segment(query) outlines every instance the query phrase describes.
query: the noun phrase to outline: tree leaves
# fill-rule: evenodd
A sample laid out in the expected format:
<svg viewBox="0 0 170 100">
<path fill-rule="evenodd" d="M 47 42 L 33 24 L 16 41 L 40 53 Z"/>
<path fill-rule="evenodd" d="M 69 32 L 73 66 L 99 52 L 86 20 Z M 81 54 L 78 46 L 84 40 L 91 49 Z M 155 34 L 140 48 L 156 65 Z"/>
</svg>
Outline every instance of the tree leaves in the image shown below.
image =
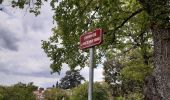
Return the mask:
<svg viewBox="0 0 170 100">
<path fill-rule="evenodd" d="M 102 57 L 114 56 L 118 53 L 123 53 L 129 49 L 140 46 L 138 38 L 142 30 L 146 32 L 149 30 L 148 25 L 148 20 L 149 18 L 146 12 L 142 12 L 142 6 L 135 0 L 128 0 L 124 1 L 120 0 L 104 0 L 106 1 L 100 0 L 70 0 L 56 1 L 52 0 L 50 3 L 55 13 L 53 17 L 54 21 L 57 23 L 57 27 L 52 28 L 53 34 L 47 41 L 42 41 L 42 47 L 47 55 L 51 59 L 51 63 L 50 67 L 52 68 L 53 72 L 60 72 L 63 62 L 69 65 L 71 69 L 73 69 L 78 66 L 82 68 L 88 64 L 88 55 L 86 54 L 89 50 L 81 51 L 79 48 L 79 41 L 80 35 L 87 31 L 91 31 L 97 28 L 101 28 L 105 31 L 104 38 L 104 43 L 100 46 L 96 47 L 97 52 L 95 55 L 96 63 L 102 63 L 101 60 Z M 37 15 L 41 12 L 38 11 L 46 0 L 26 1 L 28 0 L 19 0 L 17 1 L 13 1 L 12 3 L 14 7 L 18 7 L 22 9 L 26 6 L 30 7 L 30 11 Z M 150 34 L 147 34 L 146 38 L 152 40 Z M 151 45 L 148 41 L 146 44 Z"/>
<path fill-rule="evenodd" d="M 76 87 L 81 84 L 81 81 L 84 80 L 85 80 L 83 76 L 80 75 L 79 70 L 69 70 L 68 72 L 67 70 L 65 77 L 64 77 L 59 81 L 61 81 L 59 85 L 60 88 L 65 89 L 70 89 Z"/>
<path fill-rule="evenodd" d="M 0 99 L 3 100 L 34 100 L 36 99 L 34 93 L 33 95 L 33 90 L 34 92 L 37 88 L 38 87 L 34 86 L 32 82 L 28 84 L 18 83 L 13 86 L 7 86 L 9 87 L 1 86 L 0 87 Z"/>
<path fill-rule="evenodd" d="M 59 3 L 59 5 L 55 7 L 54 5 L 52 6 L 55 12 L 55 14 L 53 17 L 57 24 L 57 25 L 58 26 L 53 29 L 53 34 L 48 41 L 43 41 L 42 47 L 47 54 L 50 58 L 52 62 L 51 67 L 52 68 L 54 72 L 60 72 L 62 63 L 66 63 L 73 69 L 78 66 L 83 67 L 87 65 L 87 61 L 88 55 L 84 54 L 80 49 L 79 51 L 79 41 L 80 35 L 84 33 L 86 31 L 90 31 L 96 28 L 103 28 L 106 34 L 104 34 L 104 43 L 100 46 L 95 48 L 100 51 L 95 55 L 95 57 L 97 62 L 95 63 L 100 63 L 101 57 L 105 57 L 107 56 L 109 51 L 114 51 L 112 52 L 117 53 L 117 50 L 121 50 L 121 51 L 126 48 L 128 44 L 131 49 L 135 41 L 131 41 L 130 37 L 131 38 L 133 39 L 138 36 L 139 32 L 138 30 L 142 27 L 147 25 L 147 23 L 145 24 L 141 24 L 141 22 L 143 23 L 148 19 L 142 18 L 146 16 L 146 14 L 141 12 L 140 16 L 134 16 L 129 20 L 128 18 L 126 22 L 123 25 L 122 22 L 132 14 L 136 9 L 140 8 L 140 5 L 134 0 L 123 1 L 117 0 L 109 0 L 105 1 L 101 0 L 80 0 L 82 1 L 74 0 L 64 0 Z M 56 49 L 51 49 L 49 48 L 54 46 L 52 45 L 56 45 Z M 114 30 L 121 25 L 122 24 L 119 30 L 115 31 Z M 131 6 L 129 5 L 134 5 L 133 7 L 129 8 Z M 59 47 L 58 49 L 58 45 L 63 45 Z M 56 55 L 54 58 L 52 54 Z M 46 50 L 47 46 L 48 44 L 48 50 L 47 48 Z M 129 28 L 129 27 L 133 27 L 134 28 Z M 112 49 L 115 48 L 115 50 Z M 87 52 L 87 50 L 84 51 Z"/>
<path fill-rule="evenodd" d="M 34 13 L 36 16 L 40 14 L 40 9 L 43 4 L 43 2 L 47 2 L 47 0 L 12 0 L 11 5 L 12 3 L 12 7 L 18 8 L 17 7 L 21 9 L 27 8 L 26 9 L 27 11 L 28 9 L 30 13 Z"/>
</svg>

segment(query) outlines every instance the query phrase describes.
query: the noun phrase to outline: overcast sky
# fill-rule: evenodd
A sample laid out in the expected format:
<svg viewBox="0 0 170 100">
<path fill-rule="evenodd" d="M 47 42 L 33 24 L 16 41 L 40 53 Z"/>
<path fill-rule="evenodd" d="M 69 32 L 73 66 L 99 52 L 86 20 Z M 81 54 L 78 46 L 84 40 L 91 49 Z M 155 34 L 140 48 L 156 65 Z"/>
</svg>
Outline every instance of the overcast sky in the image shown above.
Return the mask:
<svg viewBox="0 0 170 100">
<path fill-rule="evenodd" d="M 42 87 L 49 87 L 56 83 L 56 81 L 60 80 L 64 75 L 65 71 L 69 69 L 68 68 L 67 65 L 64 65 L 62 70 L 61 75 L 55 74 L 51 75 L 50 72 L 51 70 L 49 66 L 50 64 L 49 60 L 46 55 L 41 48 L 41 40 L 47 40 L 51 34 L 52 34 L 51 29 L 54 25 L 52 23 L 52 17 L 53 13 L 50 8 L 47 2 L 42 8 L 41 10 L 41 14 L 37 17 L 36 17 L 32 14 L 31 14 L 27 12 L 26 14 L 25 10 L 22 10 L 11 8 L 7 6 L 3 7 L 4 6 L 0 5 L 0 8 L 3 8 L 3 11 L 0 11 L 0 85 L 9 85 L 14 84 L 20 82 L 28 83 L 29 82 L 34 82 L 35 85 Z M 102 81 L 103 76 L 102 75 L 102 67 L 98 67 L 95 71 L 95 75 L 94 80 L 97 81 Z M 89 70 L 86 66 L 81 72 L 81 73 L 88 81 L 88 70 Z"/>
</svg>

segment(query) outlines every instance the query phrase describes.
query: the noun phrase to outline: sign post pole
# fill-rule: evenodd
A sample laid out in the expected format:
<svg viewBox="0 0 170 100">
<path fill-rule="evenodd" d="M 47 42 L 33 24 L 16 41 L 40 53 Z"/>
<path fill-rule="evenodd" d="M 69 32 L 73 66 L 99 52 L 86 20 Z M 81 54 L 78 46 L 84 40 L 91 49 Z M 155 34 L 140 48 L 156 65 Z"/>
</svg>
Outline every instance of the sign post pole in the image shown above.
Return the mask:
<svg viewBox="0 0 170 100">
<path fill-rule="evenodd" d="M 90 57 L 89 70 L 89 83 L 88 96 L 88 100 L 92 100 L 93 94 L 93 82 L 94 72 L 93 67 L 94 69 L 94 47 L 90 48 Z"/>
<path fill-rule="evenodd" d="M 92 100 L 93 98 L 93 85 L 94 69 L 94 46 L 100 45 L 103 41 L 102 34 L 103 36 L 103 32 L 102 29 L 97 29 L 91 32 L 88 32 L 84 34 L 83 33 L 80 37 L 80 49 L 83 49 L 81 50 L 85 49 L 90 48 L 90 55 L 89 70 L 89 80 L 88 95 L 88 100 Z"/>
</svg>

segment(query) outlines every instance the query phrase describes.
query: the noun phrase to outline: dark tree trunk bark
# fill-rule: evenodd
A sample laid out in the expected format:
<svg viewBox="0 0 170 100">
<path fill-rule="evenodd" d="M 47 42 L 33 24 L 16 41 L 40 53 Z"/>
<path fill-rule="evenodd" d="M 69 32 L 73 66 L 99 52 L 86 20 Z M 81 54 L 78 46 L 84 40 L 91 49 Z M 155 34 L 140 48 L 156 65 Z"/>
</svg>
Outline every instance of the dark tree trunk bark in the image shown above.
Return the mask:
<svg viewBox="0 0 170 100">
<path fill-rule="evenodd" d="M 161 28 L 157 27 L 153 27 L 152 29 L 154 44 L 154 67 L 153 76 L 155 77 L 156 83 L 157 91 L 159 95 L 162 99 L 163 100 L 170 100 L 170 29 Z"/>
<path fill-rule="evenodd" d="M 153 34 L 154 50 L 154 68 L 151 76 L 148 76 L 145 81 L 144 91 L 145 99 L 146 100 L 170 100 L 170 21 L 170 6 L 169 4 L 170 0 L 138 0 L 143 7 L 145 11 L 146 11 L 150 18 L 150 22 L 152 34 Z"/>
<path fill-rule="evenodd" d="M 155 27 L 154 27 L 151 29 L 153 34 L 154 48 L 154 69 L 152 75 L 147 77 L 145 82 L 145 86 L 144 90 L 145 100 L 170 100 L 170 29 Z"/>
</svg>

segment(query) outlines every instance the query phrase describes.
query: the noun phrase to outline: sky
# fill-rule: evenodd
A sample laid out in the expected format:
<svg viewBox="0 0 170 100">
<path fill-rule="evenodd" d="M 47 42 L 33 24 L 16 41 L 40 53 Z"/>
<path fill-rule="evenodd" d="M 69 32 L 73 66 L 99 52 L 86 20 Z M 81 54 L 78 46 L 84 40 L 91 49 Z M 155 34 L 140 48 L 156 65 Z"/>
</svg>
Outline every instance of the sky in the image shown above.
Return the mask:
<svg viewBox="0 0 170 100">
<path fill-rule="evenodd" d="M 49 3 L 44 3 L 41 10 L 41 14 L 39 16 L 35 17 L 35 15 L 30 13 L 25 10 L 21 10 L 16 8 L 12 8 L 8 6 L 0 5 L 0 8 L 4 8 L 3 9 L 0 13 L 0 85 L 12 85 L 21 82 L 25 83 L 34 82 L 34 84 L 40 87 L 44 87 L 45 88 L 50 87 L 58 81 L 63 77 L 64 77 L 65 73 L 69 68 L 66 64 L 63 64 L 63 68 L 60 75 L 56 74 L 50 74 L 51 70 L 49 66 L 50 66 L 50 62 L 48 57 L 46 55 L 41 47 L 41 40 L 47 40 L 50 36 L 52 34 L 51 29 L 55 26 L 52 19 L 53 13 L 50 8 Z M 101 65 L 94 70 L 94 81 L 102 81 L 103 77 L 102 72 L 103 71 Z M 88 77 L 89 69 L 90 68 L 86 67 L 85 68 L 81 70 L 80 74 L 84 76 L 88 82 Z"/>
</svg>

